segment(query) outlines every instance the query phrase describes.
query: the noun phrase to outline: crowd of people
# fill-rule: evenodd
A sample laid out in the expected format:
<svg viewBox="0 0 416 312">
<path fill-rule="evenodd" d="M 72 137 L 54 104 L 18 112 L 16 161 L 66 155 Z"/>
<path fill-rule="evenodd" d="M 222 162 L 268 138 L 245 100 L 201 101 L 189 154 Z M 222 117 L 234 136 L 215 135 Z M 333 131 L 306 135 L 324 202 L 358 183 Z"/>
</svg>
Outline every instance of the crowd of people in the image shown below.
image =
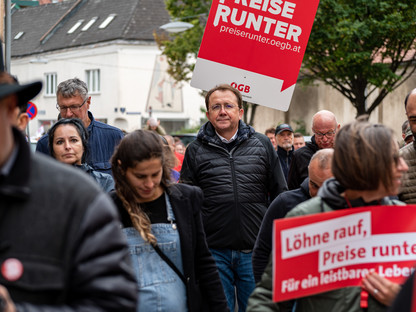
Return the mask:
<svg viewBox="0 0 416 312">
<path fill-rule="evenodd" d="M 125 134 L 118 129 L 95 120 L 90 110 L 91 102 L 86 83 L 76 77 L 62 82 L 57 87 L 58 120 L 38 142 L 36 153 L 31 153 L 22 132 L 27 124 L 24 111 L 28 101 L 41 92 L 41 82 L 22 85 L 4 70 L 0 74 L 0 259 L 0 311 L 284 311 L 362 311 L 360 301 L 362 289 L 369 293 L 367 311 L 410 311 L 413 289 L 413 275 L 403 287 L 375 273 L 365 276 L 361 286 L 344 288 L 284 302 L 272 302 L 273 220 L 373 205 L 403 205 L 416 202 L 416 146 L 412 141 L 416 131 L 416 88 L 404 99 L 408 123 L 403 126 L 403 140 L 408 144 L 400 149 L 391 129 L 362 117 L 341 127 L 332 111 L 321 110 L 312 117 L 312 137 L 308 142 L 286 122 L 261 134 L 241 120 L 244 113 L 241 93 L 230 85 L 221 84 L 208 91 L 205 97 L 207 122 L 201 126 L 196 139 L 187 147 L 168 136 L 156 118 L 150 118 L 146 128 Z"/>
</svg>

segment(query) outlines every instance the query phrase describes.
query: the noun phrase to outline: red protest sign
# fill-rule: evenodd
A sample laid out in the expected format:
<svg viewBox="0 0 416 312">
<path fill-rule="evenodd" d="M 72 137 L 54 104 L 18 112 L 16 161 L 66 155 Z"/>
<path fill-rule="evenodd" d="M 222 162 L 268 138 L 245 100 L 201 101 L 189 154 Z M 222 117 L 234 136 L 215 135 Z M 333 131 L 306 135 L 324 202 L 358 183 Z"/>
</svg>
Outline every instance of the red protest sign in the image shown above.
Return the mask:
<svg viewBox="0 0 416 312">
<path fill-rule="evenodd" d="M 275 233 L 273 296 L 273 301 L 282 301 L 311 295 L 349 286 L 359 286 L 362 280 L 369 272 L 373 270 L 382 276 L 397 283 L 401 283 L 414 271 L 413 267 L 416 261 L 416 222 L 414 218 L 415 204 L 406 206 L 376 206 L 350 209 L 301 217 L 276 220 L 274 225 Z"/>
<path fill-rule="evenodd" d="M 306 48 L 319 0 L 306 1 L 294 0 L 287 1 L 279 0 L 214 0 L 212 4 L 198 56 L 193 78 L 190 84 L 203 89 L 209 89 L 220 82 L 228 82 L 238 88 L 242 93 L 245 100 L 279 109 L 287 109 L 292 95 Z M 271 96 L 276 96 L 276 89 L 282 95 L 286 92 L 290 92 L 289 103 L 284 104 L 277 103 L 276 98 L 271 100 Z"/>
</svg>

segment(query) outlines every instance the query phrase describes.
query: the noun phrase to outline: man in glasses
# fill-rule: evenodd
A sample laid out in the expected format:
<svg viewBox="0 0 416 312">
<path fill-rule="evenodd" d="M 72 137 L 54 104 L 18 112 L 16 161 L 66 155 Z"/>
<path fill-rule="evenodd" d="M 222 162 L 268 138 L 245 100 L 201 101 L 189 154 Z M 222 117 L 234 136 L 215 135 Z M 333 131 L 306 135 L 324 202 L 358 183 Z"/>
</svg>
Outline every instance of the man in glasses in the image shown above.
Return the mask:
<svg viewBox="0 0 416 312">
<path fill-rule="evenodd" d="M 95 170 L 111 174 L 111 166 L 109 161 L 114 151 L 115 146 L 117 145 L 123 136 L 122 130 L 95 120 L 92 114 L 89 110 L 91 102 L 91 98 L 88 94 L 88 89 L 86 83 L 77 78 L 73 78 L 62 82 L 58 85 L 57 92 L 57 102 L 56 107 L 61 118 L 78 118 L 83 122 L 89 134 L 89 144 L 87 153 L 86 162 Z M 45 154 L 50 154 L 48 146 L 48 134 L 46 134 L 37 142 L 36 150 Z"/>
<path fill-rule="evenodd" d="M 321 110 L 314 115 L 312 119 L 312 129 L 313 135 L 310 142 L 307 142 L 305 146 L 297 150 L 293 154 L 292 161 L 290 166 L 288 178 L 288 185 L 289 189 L 297 189 L 308 175 L 308 165 L 313 154 L 317 151 L 324 148 L 333 148 L 336 132 L 339 130 L 340 126 L 337 122 L 335 115 L 331 112 L 327 110 Z"/>
<path fill-rule="evenodd" d="M 242 97 L 239 91 L 229 85 L 219 85 L 208 92 L 205 99 L 208 121 L 200 129 L 196 140 L 192 142 L 186 150 L 180 178 L 181 182 L 200 186 L 204 193 L 204 201 L 201 209 L 208 245 L 216 262 L 224 289 L 230 310 L 234 312 L 237 294 L 239 311 L 245 311 L 248 298 L 255 286 L 254 278 L 252 270 L 252 251 L 261 222 L 269 204 L 269 199 L 272 200 L 280 193 L 287 190 L 285 179 L 275 150 L 267 136 L 256 132 L 253 128 L 241 121 L 244 112 L 242 105 Z"/>
</svg>

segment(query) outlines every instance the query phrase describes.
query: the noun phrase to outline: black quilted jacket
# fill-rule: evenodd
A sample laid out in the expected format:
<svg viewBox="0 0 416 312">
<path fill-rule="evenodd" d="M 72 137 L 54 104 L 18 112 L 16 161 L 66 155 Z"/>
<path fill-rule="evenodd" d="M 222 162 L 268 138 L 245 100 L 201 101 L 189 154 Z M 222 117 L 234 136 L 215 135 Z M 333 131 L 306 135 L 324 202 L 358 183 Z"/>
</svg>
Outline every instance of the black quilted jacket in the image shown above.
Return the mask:
<svg viewBox="0 0 416 312">
<path fill-rule="evenodd" d="M 270 201 L 287 188 L 283 173 L 275 151 L 269 140 L 265 135 L 256 133 L 254 129 L 240 121 L 236 142 L 229 152 L 216 134 L 212 124 L 208 122 L 202 126 L 195 141 L 187 148 L 181 172 L 180 181 L 198 186 L 203 190 L 204 196 L 202 211 L 203 221 L 209 247 L 217 249 L 222 248 L 237 250 L 253 249 L 256 238 L 262 219 Z"/>
</svg>

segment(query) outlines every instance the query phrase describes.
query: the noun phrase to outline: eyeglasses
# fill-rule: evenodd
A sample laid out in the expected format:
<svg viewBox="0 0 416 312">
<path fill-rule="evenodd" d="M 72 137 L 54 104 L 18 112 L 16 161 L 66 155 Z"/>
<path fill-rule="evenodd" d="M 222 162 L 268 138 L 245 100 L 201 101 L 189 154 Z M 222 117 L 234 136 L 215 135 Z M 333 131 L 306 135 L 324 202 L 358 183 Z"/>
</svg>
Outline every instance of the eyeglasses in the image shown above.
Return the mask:
<svg viewBox="0 0 416 312">
<path fill-rule="evenodd" d="M 215 104 L 211 106 L 209 110 L 211 110 L 215 112 L 219 112 L 222 108 L 227 111 L 231 111 L 237 107 L 236 105 L 230 104 L 223 104 L 225 105 L 219 104 Z"/>
<path fill-rule="evenodd" d="M 326 133 L 322 133 L 316 132 L 314 131 L 315 136 L 319 138 L 323 138 L 325 135 L 327 138 L 331 138 L 335 136 L 336 132 L 336 130 L 332 130 L 334 131 L 330 131 Z"/>
<path fill-rule="evenodd" d="M 86 102 L 88 98 L 88 96 L 83 102 L 81 105 L 72 105 L 67 107 L 59 106 L 58 102 L 56 105 L 57 110 L 61 113 L 65 113 L 68 109 L 72 112 L 78 112 L 80 109 Z"/>
</svg>

